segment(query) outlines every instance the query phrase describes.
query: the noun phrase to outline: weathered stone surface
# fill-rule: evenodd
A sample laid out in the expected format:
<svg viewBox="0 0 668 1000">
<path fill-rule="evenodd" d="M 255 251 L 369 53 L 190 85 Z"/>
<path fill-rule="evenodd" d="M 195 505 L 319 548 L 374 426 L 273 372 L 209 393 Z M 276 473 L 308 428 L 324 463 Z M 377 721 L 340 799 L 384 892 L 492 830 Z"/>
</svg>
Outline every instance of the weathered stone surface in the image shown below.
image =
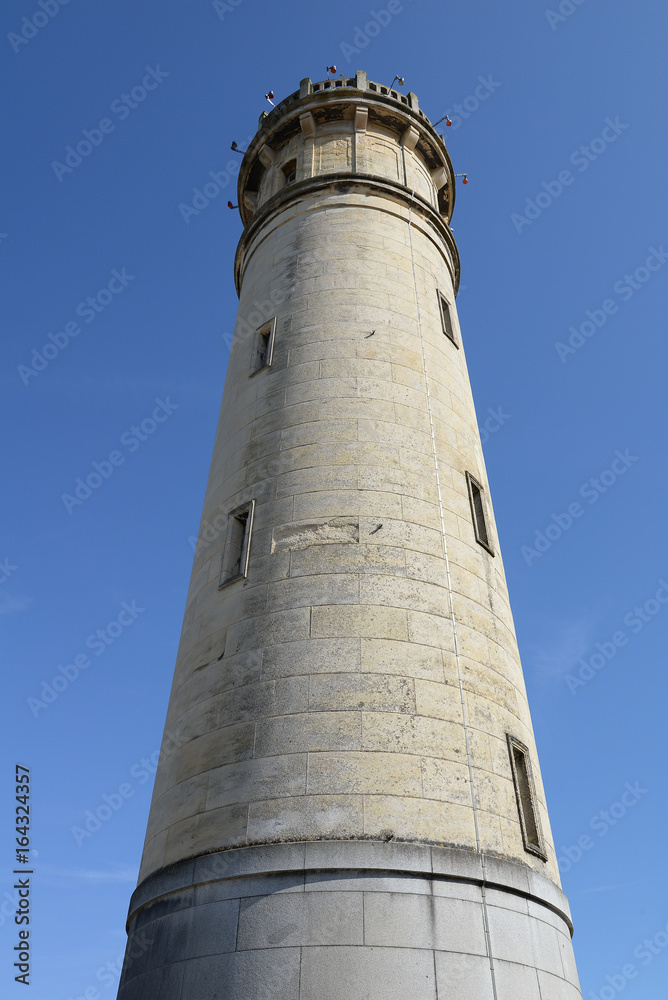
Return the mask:
<svg viewBox="0 0 668 1000">
<path fill-rule="evenodd" d="M 287 1000 L 491 999 L 490 959 L 495 966 L 498 1000 L 566 1000 L 579 996 L 540 773 L 455 303 L 460 261 L 449 226 L 455 179 L 442 141 L 418 110 L 416 96 L 384 92 L 361 73 L 301 88 L 266 117 L 241 166 L 239 199 L 244 226 L 235 265 L 240 302 L 192 572 L 166 728 L 172 742 L 159 761 L 140 880 L 191 859 L 195 902 L 144 920 L 156 932 L 155 950 L 127 970 L 121 1000 L 278 997 Z M 506 734 L 526 745 L 546 862 L 523 840 Z M 491 552 L 476 540 L 467 475 L 481 485 Z M 272 842 L 288 851 L 276 872 L 267 866 Z M 490 900 L 483 905 L 481 851 L 485 853 Z M 339 862 L 351 842 L 357 851 L 345 876 Z M 443 329 L 442 301 L 446 300 L 455 344 Z M 558 911 L 528 900 L 532 887 Z M 243 867 L 252 851 L 265 852 L 249 871 Z M 492 955 L 482 932 L 487 905 Z M 377 860 L 397 849 L 383 874 Z M 454 876 L 451 847 L 462 854 Z"/>
</svg>

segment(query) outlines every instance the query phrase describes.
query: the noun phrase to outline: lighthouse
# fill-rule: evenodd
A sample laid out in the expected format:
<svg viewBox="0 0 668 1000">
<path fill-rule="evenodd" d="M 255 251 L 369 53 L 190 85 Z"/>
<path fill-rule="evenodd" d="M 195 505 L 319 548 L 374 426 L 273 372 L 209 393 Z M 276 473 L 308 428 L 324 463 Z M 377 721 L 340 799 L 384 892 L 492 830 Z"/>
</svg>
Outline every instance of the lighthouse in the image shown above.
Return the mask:
<svg viewBox="0 0 668 1000">
<path fill-rule="evenodd" d="M 261 118 L 238 173 L 238 204 L 243 227 L 234 265 L 239 305 L 137 888 L 130 901 L 127 953 L 118 1000 L 577 1000 L 581 997 L 571 944 L 572 924 L 559 876 L 456 307 L 460 262 L 450 223 L 455 203 L 455 174 L 446 146 L 413 95 L 386 87 L 358 72 L 351 78 L 308 80 Z"/>
</svg>

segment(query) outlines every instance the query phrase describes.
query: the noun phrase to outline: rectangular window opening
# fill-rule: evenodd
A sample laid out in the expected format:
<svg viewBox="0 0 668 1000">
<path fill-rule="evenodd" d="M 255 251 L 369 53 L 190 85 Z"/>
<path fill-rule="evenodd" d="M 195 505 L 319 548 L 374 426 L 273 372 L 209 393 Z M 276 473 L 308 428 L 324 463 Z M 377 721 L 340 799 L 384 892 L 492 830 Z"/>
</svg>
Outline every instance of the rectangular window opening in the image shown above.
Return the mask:
<svg viewBox="0 0 668 1000">
<path fill-rule="evenodd" d="M 507 733 L 507 738 L 509 750 L 517 803 L 525 849 L 529 852 L 537 855 L 543 860 L 548 860 L 544 849 L 539 821 L 535 805 L 535 793 L 528 748 L 516 738 Z"/>
<path fill-rule="evenodd" d="M 451 314 L 450 305 L 444 295 L 439 291 L 438 294 L 443 333 L 449 338 L 456 347 L 458 347 L 454 332 Z"/>
<path fill-rule="evenodd" d="M 475 535 L 477 542 L 483 546 L 492 556 L 494 554 L 487 523 L 485 511 L 484 491 L 480 484 L 467 471 L 466 475 L 471 511 Z"/>
<path fill-rule="evenodd" d="M 285 164 L 282 168 L 286 184 L 294 182 L 296 178 L 296 159 L 292 159 Z"/>
<path fill-rule="evenodd" d="M 227 536 L 223 556 L 219 588 L 247 576 L 250 550 L 250 541 L 252 528 L 255 500 L 231 512 L 229 516 Z"/>
<path fill-rule="evenodd" d="M 256 330 L 253 346 L 249 376 L 250 377 L 267 368 L 271 367 L 273 357 L 276 323 L 276 317 L 274 317 Z"/>
</svg>

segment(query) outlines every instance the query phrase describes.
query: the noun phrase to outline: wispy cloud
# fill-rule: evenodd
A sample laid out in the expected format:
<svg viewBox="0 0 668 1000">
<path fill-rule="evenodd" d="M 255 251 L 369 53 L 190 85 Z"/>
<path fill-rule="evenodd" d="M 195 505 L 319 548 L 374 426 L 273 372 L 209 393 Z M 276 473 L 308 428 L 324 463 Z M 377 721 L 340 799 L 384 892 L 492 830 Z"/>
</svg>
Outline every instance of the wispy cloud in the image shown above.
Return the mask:
<svg viewBox="0 0 668 1000">
<path fill-rule="evenodd" d="M 90 884 L 127 883 L 136 883 L 138 875 L 138 867 L 129 865 L 117 865 L 111 868 L 107 869 L 63 868 L 45 865 L 40 867 L 40 872 L 48 876 L 66 880 L 68 884 L 75 882 L 82 882 Z"/>
<path fill-rule="evenodd" d="M 589 615 L 558 626 L 558 633 L 553 643 L 537 646 L 528 646 L 532 663 L 537 670 L 546 677 L 556 678 L 565 675 L 587 651 L 596 634 L 596 627 L 600 619 L 600 615 Z"/>
<path fill-rule="evenodd" d="M 18 613 L 24 611 L 30 606 L 32 598 L 18 598 L 4 591 L 0 591 L 0 615 L 9 615 Z"/>
<path fill-rule="evenodd" d="M 615 891 L 626 887 L 622 884 L 616 885 L 603 885 L 577 891 L 577 895 Z"/>
</svg>

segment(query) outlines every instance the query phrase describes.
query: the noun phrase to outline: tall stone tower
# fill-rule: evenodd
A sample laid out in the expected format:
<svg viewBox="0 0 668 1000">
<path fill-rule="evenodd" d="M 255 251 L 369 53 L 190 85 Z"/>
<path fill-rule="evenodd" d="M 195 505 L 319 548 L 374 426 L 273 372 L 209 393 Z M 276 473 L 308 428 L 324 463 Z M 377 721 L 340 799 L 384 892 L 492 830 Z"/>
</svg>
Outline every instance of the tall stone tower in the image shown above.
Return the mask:
<svg viewBox="0 0 668 1000">
<path fill-rule="evenodd" d="M 139 879 L 130 907 L 128 952 L 119 997 L 126 1000 L 573 1000 L 581 996 L 572 953 L 569 911 L 559 879 L 455 304 L 460 259 L 449 224 L 455 199 L 454 172 L 442 138 L 419 108 L 417 99 L 373 83 L 360 71 L 352 78 L 303 83 L 266 116 L 242 161 L 237 194 L 244 227 L 235 261 L 239 307 Z"/>
</svg>

